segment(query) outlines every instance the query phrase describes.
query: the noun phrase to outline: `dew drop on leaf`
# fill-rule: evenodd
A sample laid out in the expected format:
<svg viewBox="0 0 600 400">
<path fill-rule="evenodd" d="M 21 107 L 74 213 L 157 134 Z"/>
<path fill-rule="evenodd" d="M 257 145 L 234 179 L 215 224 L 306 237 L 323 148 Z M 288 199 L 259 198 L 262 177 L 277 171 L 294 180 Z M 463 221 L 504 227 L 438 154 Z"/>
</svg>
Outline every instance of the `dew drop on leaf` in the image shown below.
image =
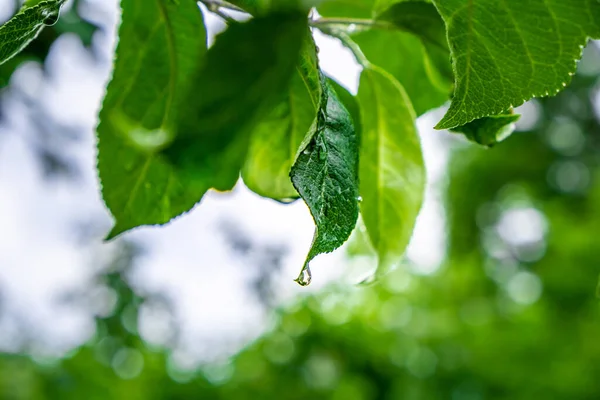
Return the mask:
<svg viewBox="0 0 600 400">
<path fill-rule="evenodd" d="M 311 271 L 307 263 L 303 268 L 299 275 L 296 279 L 295 281 L 301 286 L 307 286 L 311 283 L 312 279 L 312 276 Z"/>
<path fill-rule="evenodd" d="M 369 286 L 375 283 L 377 279 L 376 274 L 377 273 L 373 273 L 371 274 L 358 283 L 358 286 Z"/>
<path fill-rule="evenodd" d="M 293 198 L 289 197 L 291 198 L 286 198 L 276 199 L 277 202 L 284 204 L 290 204 L 298 200 L 298 198 Z"/>
<path fill-rule="evenodd" d="M 50 10 L 46 9 L 42 9 L 41 12 L 41 17 L 42 15 L 44 25 L 49 26 L 55 25 L 58 22 L 59 18 L 59 11 Z"/>
</svg>

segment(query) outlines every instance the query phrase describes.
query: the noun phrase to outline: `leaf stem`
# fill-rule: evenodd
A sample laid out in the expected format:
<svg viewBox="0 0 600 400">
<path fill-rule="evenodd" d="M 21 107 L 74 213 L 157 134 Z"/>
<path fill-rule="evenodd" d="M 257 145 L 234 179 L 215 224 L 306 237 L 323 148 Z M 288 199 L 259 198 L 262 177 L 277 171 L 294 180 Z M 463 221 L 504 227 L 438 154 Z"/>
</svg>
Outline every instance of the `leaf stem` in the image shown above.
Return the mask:
<svg viewBox="0 0 600 400">
<path fill-rule="evenodd" d="M 376 20 L 372 19 L 352 18 L 332 18 L 320 17 L 322 18 L 314 19 L 309 21 L 310 26 L 320 29 L 322 28 L 326 28 L 338 25 L 356 25 L 376 28 L 387 29 L 394 29 L 395 27 L 392 23 L 385 21 Z"/>
<path fill-rule="evenodd" d="M 370 63 L 356 42 L 354 42 L 346 32 L 341 29 L 329 26 L 319 26 L 317 28 L 326 34 L 339 39 L 345 47 L 347 47 L 353 54 L 359 64 L 364 68 L 368 68 L 372 65 Z"/>
<path fill-rule="evenodd" d="M 209 10 L 216 13 L 215 9 L 216 10 L 221 9 L 228 9 L 234 11 L 243 13 L 247 13 L 245 10 L 235 5 L 224 0 L 200 0 L 200 2 L 204 4 Z"/>
</svg>

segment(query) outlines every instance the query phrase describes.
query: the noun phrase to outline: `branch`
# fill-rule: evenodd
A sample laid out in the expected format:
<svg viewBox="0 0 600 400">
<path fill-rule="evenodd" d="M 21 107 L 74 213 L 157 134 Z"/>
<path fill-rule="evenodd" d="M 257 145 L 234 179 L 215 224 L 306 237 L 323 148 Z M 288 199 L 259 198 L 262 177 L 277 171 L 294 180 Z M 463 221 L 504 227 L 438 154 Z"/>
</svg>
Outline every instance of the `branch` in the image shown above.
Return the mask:
<svg viewBox="0 0 600 400">
<path fill-rule="evenodd" d="M 228 9 L 234 11 L 243 13 L 247 13 L 246 11 L 239 7 L 226 1 L 222 0 L 200 0 L 200 2 L 204 4 L 209 10 L 215 12 L 215 10 L 222 9 Z"/>
<path fill-rule="evenodd" d="M 356 25 L 382 29 L 396 29 L 395 25 L 390 22 L 370 19 L 352 18 L 327 18 L 323 17 L 309 21 L 310 26 L 320 29 L 334 27 L 338 25 Z"/>
</svg>

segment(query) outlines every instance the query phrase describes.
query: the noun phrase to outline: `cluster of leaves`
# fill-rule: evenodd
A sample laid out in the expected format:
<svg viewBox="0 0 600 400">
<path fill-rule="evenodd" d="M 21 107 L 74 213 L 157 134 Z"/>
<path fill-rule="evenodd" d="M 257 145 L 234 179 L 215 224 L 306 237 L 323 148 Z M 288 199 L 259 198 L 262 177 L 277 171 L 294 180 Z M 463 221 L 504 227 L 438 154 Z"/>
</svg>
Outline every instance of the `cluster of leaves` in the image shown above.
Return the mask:
<svg viewBox="0 0 600 400">
<path fill-rule="evenodd" d="M 313 243 L 298 282 L 310 283 L 309 261 L 319 254 L 334 251 L 349 238 L 360 213 L 383 272 L 399 261 L 409 240 L 423 199 L 425 171 L 415 119 L 426 111 L 441 106 L 451 97 L 450 107 L 436 128 L 456 131 L 481 144 L 491 146 L 509 134 L 517 117 L 511 109 L 532 97 L 554 94 L 567 85 L 589 37 L 600 38 L 600 3 L 596 0 L 532 0 L 527 2 L 486 0 L 324 0 L 320 1 L 202 0 L 208 9 L 226 18 L 230 27 L 207 50 L 206 29 L 196 0 L 121 0 L 122 17 L 114 71 L 100 115 L 98 165 L 104 200 L 117 221 L 108 238 L 141 225 L 163 224 L 192 208 L 209 189 L 230 190 L 241 176 L 248 187 L 259 195 L 285 202 L 301 198 L 308 204 L 316 225 Z M 31 41 L 45 25 L 55 23 L 63 0 L 43 0 L 26 5 L 23 10 L 0 29 L 0 62 L 12 57 Z M 311 27 L 342 40 L 354 53 L 363 70 L 356 97 L 320 72 Z M 238 23 L 226 13 L 230 10 L 245 12 L 254 17 Z"/>
<path fill-rule="evenodd" d="M 128 268 L 135 253 L 122 252 L 98 278 L 119 297 L 113 314 L 98 318 L 96 338 L 61 360 L 0 354 L 0 398 L 20 400 L 73 399 L 283 399 L 533 399 L 596 399 L 600 397 L 599 301 L 591 295 L 597 274 L 600 252 L 595 235 L 600 218 L 600 184 L 574 185 L 574 178 L 566 186 L 556 185 L 553 172 L 572 164 L 583 165 L 591 177 L 600 174 L 600 161 L 596 155 L 600 147 L 600 125 L 591 100 L 599 81 L 597 65 L 594 75 L 580 75 L 562 95 L 537 103 L 539 119 L 531 131 L 523 132 L 492 152 L 468 145 L 454 153 L 448 169 L 450 183 L 445 202 L 449 218 L 449 258 L 435 276 L 416 276 L 401 268 L 381 279 L 376 286 L 332 288 L 314 297 L 308 297 L 279 314 L 277 321 L 262 338 L 240 351 L 230 362 L 207 365 L 201 372 L 181 370 L 173 360 L 169 350 L 146 344 L 135 327 L 140 304 L 158 299 L 138 297 L 127 284 Z M 547 220 L 550 232 L 537 243 L 510 243 L 494 235 L 494 226 L 513 206 L 538 208 Z M 519 278 L 525 275 L 540 280 L 539 298 L 527 297 L 531 287 Z"/>
</svg>

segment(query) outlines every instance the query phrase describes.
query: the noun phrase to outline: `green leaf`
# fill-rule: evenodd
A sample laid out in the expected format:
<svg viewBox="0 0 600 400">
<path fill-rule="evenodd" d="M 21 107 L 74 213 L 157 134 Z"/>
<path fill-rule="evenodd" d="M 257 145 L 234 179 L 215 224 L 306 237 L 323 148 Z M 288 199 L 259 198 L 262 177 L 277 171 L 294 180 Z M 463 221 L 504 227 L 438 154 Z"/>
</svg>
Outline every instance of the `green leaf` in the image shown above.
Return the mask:
<svg viewBox="0 0 600 400">
<path fill-rule="evenodd" d="M 414 226 L 423 201 L 426 176 L 419 137 L 415 124 L 416 115 L 404 89 L 393 77 L 378 67 L 364 68 L 361 76 L 358 97 L 362 112 L 363 122 L 363 129 L 360 154 L 360 194 L 362 198 L 361 212 L 368 234 L 379 259 L 378 273 L 384 273 L 399 262 L 411 237 Z"/>
<path fill-rule="evenodd" d="M 317 8 L 319 13 L 324 16 L 338 17 L 353 18 L 370 18 L 373 14 L 373 8 L 376 0 L 323 0 L 321 4 L 319 4 Z"/>
<path fill-rule="evenodd" d="M 321 86 L 317 60 L 316 47 L 310 32 L 306 38 L 299 62 L 289 87 L 267 117 L 256 126 L 252 133 L 251 143 L 242 173 L 243 180 L 249 189 L 262 196 L 281 201 L 298 198 L 298 194 L 292 184 L 289 174 L 303 140 L 315 122 L 321 99 Z"/>
<path fill-rule="evenodd" d="M 175 216 L 190 209 L 201 197 L 207 189 L 204 183 L 183 177 L 162 157 L 154 152 L 153 139 L 158 148 L 167 144 L 174 136 L 179 101 L 189 86 L 189 77 L 193 75 L 206 49 L 206 33 L 200 10 L 194 1 L 182 0 L 177 4 L 170 0 L 122 0 L 122 23 L 119 30 L 119 41 L 114 72 L 105 97 L 98 127 L 99 144 L 98 165 L 104 200 L 117 222 L 108 237 L 111 238 L 124 231 L 140 225 L 165 223 Z"/>
<path fill-rule="evenodd" d="M 309 262 L 319 254 L 332 252 L 339 247 L 347 240 L 355 225 L 358 217 L 358 143 L 350 115 L 341 103 L 333 89 L 325 83 L 325 91 L 315 133 L 305 144 L 292 169 L 291 176 L 294 186 L 307 204 L 310 210 L 316 225 L 313 242 L 304 265 L 303 271 L 298 279 L 299 284 L 308 284 L 309 280 L 305 278 Z"/>
<path fill-rule="evenodd" d="M 402 84 L 413 103 L 418 116 L 427 111 L 442 105 L 448 100 L 451 89 L 448 81 L 440 82 L 434 82 L 428 72 L 428 67 L 434 68 L 428 61 L 428 56 L 422 43 L 418 38 L 410 34 L 398 31 L 371 30 L 359 33 L 351 37 L 360 47 L 369 61 L 382 68 L 391 74 Z"/>
<path fill-rule="evenodd" d="M 204 182 L 207 188 L 211 187 L 220 190 L 230 190 L 239 178 L 239 172 L 244 163 L 252 132 L 258 124 L 268 118 L 289 86 L 295 72 L 302 46 L 308 31 L 307 16 L 300 12 L 288 13 L 273 13 L 263 17 L 254 18 L 245 23 L 231 25 L 216 41 L 206 55 L 206 61 L 195 78 L 190 84 L 190 91 L 180 104 L 181 117 L 178 122 L 176 139 L 163 153 L 178 169 L 180 173 Z"/>
<path fill-rule="evenodd" d="M 511 110 L 501 114 L 482 118 L 473 121 L 465 125 L 451 129 L 451 131 L 464 134 L 469 140 L 485 146 L 491 147 L 511 135 L 515 128 L 515 123 L 521 115 L 515 114 Z"/>
<path fill-rule="evenodd" d="M 450 108 L 436 128 L 447 129 L 467 124 L 475 119 L 498 114 L 533 97 L 553 95 L 566 86 L 576 69 L 576 61 L 581 57 L 582 49 L 590 37 L 600 38 L 600 2 L 596 0 L 531 0 L 527 1 L 491 0 L 433 0 L 445 21 L 452 55 L 456 87 Z"/>
<path fill-rule="evenodd" d="M 14 16 L 10 20 L 0 27 L 0 64 L 5 62 L 20 52 L 33 40 L 34 40 L 44 27 L 48 25 L 53 25 L 58 21 L 60 8 L 66 0 L 44 0 L 33 6 L 25 6 Z"/>
<path fill-rule="evenodd" d="M 451 90 L 453 82 L 453 76 L 450 59 L 450 54 L 444 22 L 436 9 L 431 3 L 420 0 L 407 0 L 391 5 L 376 17 L 378 22 L 389 22 L 397 29 L 411 33 L 421 40 L 425 51 L 424 53 L 425 69 L 430 79 L 439 89 L 445 92 Z"/>
</svg>

